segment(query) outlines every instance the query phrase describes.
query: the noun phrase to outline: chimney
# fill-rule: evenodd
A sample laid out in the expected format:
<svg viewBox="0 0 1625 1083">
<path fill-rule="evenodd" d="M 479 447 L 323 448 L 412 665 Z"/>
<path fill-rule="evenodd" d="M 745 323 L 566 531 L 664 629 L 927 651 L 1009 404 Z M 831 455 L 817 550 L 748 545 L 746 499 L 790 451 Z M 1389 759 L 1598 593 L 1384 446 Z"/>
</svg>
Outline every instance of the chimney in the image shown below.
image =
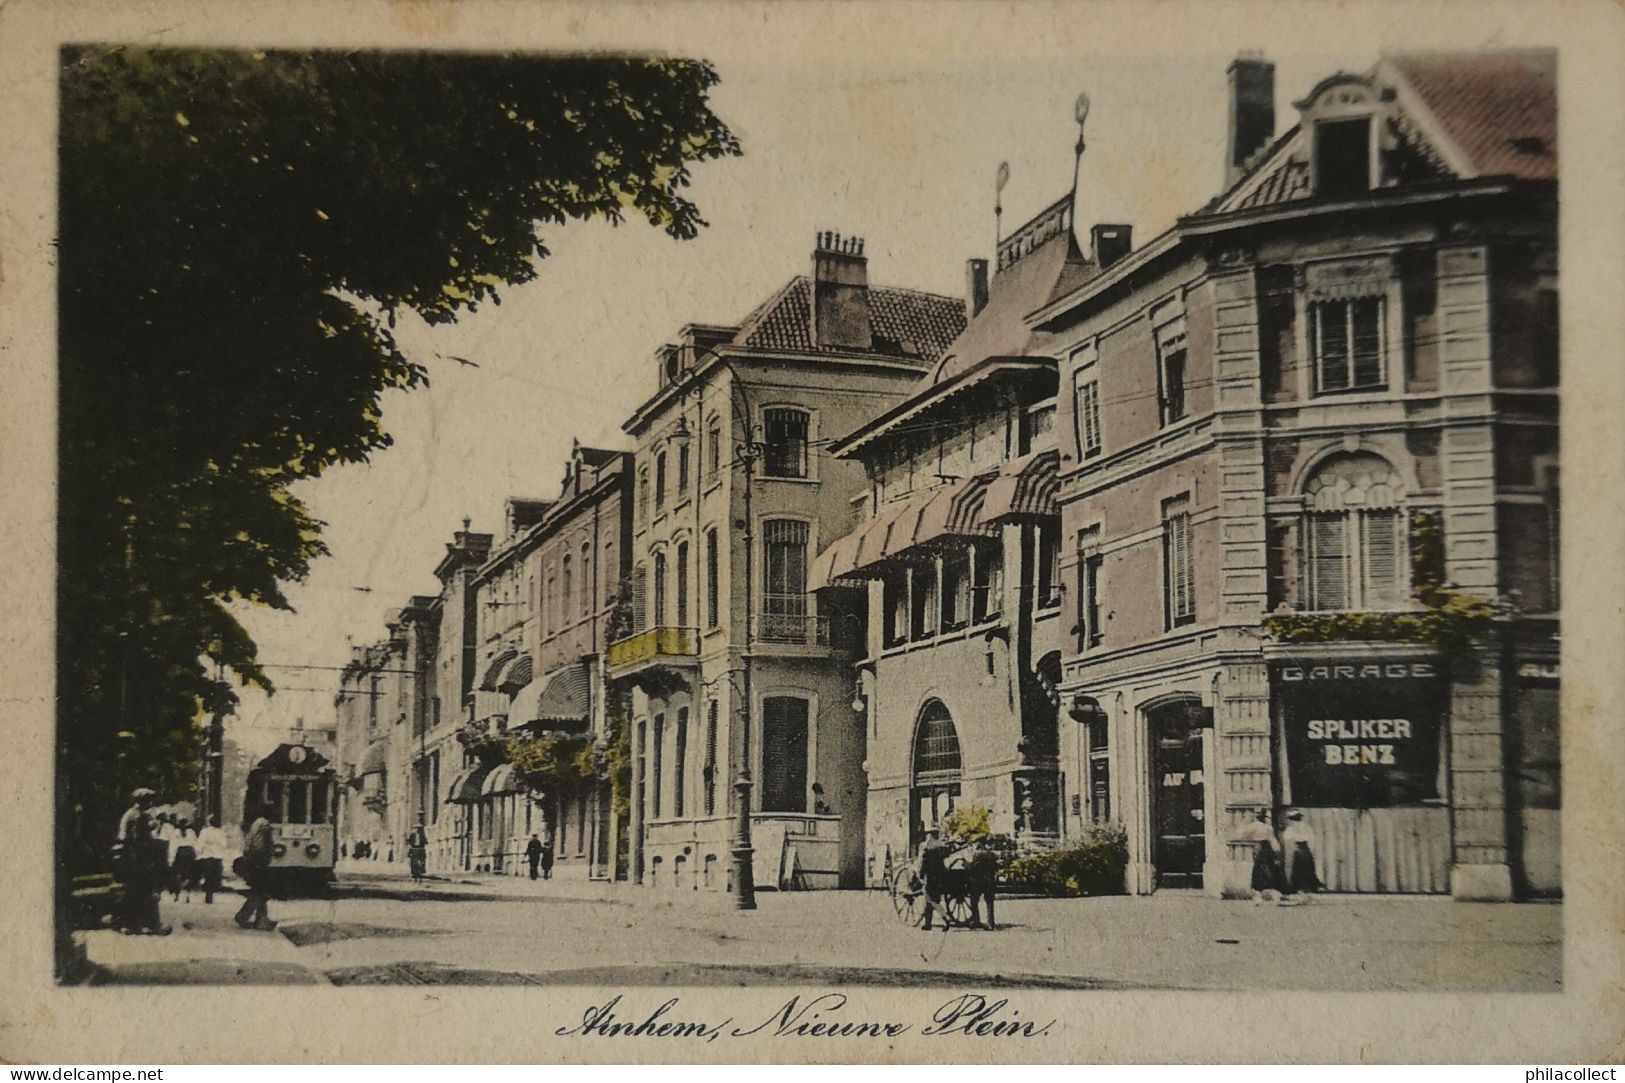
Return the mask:
<svg viewBox="0 0 1625 1083">
<path fill-rule="evenodd" d="M 1127 224 L 1102 224 L 1093 225 L 1090 232 L 1093 256 L 1101 270 L 1108 268 L 1129 254 L 1132 249 L 1132 227 Z"/>
<path fill-rule="evenodd" d="M 1225 186 L 1229 187 L 1241 176 L 1248 160 L 1272 140 L 1275 127 L 1274 96 L 1274 65 L 1257 52 L 1242 52 L 1229 66 L 1229 114 L 1226 156 Z"/>
<path fill-rule="evenodd" d="M 816 347 L 861 351 L 873 349 L 873 336 L 867 293 L 867 272 L 863 238 L 844 238 L 837 232 L 822 231 L 818 234 L 814 255 L 813 294 L 810 307 L 810 338 Z"/>
<path fill-rule="evenodd" d="M 988 263 L 987 259 L 969 259 L 967 263 L 967 317 L 973 317 L 985 307 L 989 294 Z"/>
</svg>

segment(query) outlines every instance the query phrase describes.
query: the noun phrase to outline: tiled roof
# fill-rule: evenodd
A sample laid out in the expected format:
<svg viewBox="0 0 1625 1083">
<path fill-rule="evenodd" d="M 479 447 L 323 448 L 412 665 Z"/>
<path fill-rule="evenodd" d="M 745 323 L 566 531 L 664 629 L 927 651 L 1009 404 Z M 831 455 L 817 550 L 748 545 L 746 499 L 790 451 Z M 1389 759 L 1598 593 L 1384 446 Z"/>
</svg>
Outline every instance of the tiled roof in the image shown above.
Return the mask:
<svg viewBox="0 0 1625 1083">
<path fill-rule="evenodd" d="M 965 326 L 964 301 L 955 298 L 896 287 L 873 286 L 867 289 L 874 345 L 870 352 L 929 363 L 938 359 Z M 770 350 L 813 351 L 824 349 L 812 343 L 810 311 L 811 280 L 806 276 L 798 276 L 747 317 L 732 343 L 737 346 Z"/>
<path fill-rule="evenodd" d="M 1385 66 L 1395 71 L 1413 89 L 1478 176 L 1507 176 L 1546 181 L 1557 178 L 1555 56 L 1551 51 L 1519 50 L 1462 54 L 1396 54 L 1385 58 Z"/>
<path fill-rule="evenodd" d="M 1389 131 L 1396 145 L 1388 165 L 1402 184 L 1456 177 L 1507 176 L 1531 180 L 1552 180 L 1557 178 L 1555 75 L 1553 53 L 1541 51 L 1409 53 L 1388 55 L 1366 76 L 1398 90 L 1398 99 L 1388 112 Z M 1248 171 L 1204 209 L 1206 213 L 1222 213 L 1291 202 L 1311 197 L 1308 154 L 1301 128 L 1295 125 L 1255 158 Z"/>
</svg>

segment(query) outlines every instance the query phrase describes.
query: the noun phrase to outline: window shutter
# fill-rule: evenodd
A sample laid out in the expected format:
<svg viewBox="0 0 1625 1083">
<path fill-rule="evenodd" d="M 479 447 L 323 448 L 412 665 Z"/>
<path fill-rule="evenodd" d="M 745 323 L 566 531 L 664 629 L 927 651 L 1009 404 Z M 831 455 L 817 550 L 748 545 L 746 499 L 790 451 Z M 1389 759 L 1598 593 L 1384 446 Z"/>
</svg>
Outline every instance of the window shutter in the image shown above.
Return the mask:
<svg viewBox="0 0 1625 1083">
<path fill-rule="evenodd" d="M 1311 608 L 1318 611 L 1338 611 L 1348 607 L 1346 537 L 1346 516 L 1342 512 L 1310 516 Z"/>
<path fill-rule="evenodd" d="M 1401 517 L 1395 509 L 1367 510 L 1363 515 L 1366 538 L 1365 601 L 1368 606 L 1394 606 L 1402 601 L 1401 553 L 1403 549 L 1399 535 Z"/>
</svg>

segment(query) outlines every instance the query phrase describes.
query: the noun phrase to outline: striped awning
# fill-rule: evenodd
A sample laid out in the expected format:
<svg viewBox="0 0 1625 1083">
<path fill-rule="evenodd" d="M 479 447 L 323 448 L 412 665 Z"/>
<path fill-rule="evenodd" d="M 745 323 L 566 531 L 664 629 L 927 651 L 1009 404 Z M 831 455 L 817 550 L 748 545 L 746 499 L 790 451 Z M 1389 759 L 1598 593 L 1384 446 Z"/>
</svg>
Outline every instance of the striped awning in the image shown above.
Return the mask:
<svg viewBox="0 0 1625 1083">
<path fill-rule="evenodd" d="M 496 690 L 512 695 L 532 682 L 534 672 L 533 659 L 527 651 L 518 654 L 507 663 L 497 677 L 494 686 Z"/>
<path fill-rule="evenodd" d="M 497 766 L 487 774 L 481 787 L 481 795 L 486 796 L 496 796 L 528 791 L 522 776 L 515 764 L 506 763 Z"/>
<path fill-rule="evenodd" d="M 1035 453 L 1007 462 L 988 486 L 980 513 L 983 521 L 991 522 L 1008 517 L 1039 516 L 1058 516 L 1058 453 L 1053 449 Z"/>
<path fill-rule="evenodd" d="M 541 724 L 547 728 L 584 729 L 590 723 L 591 685 L 587 662 L 575 662 L 555 669 L 516 692 L 509 716 L 510 728 Z"/>
<path fill-rule="evenodd" d="M 454 776 L 447 790 L 446 803 L 469 804 L 477 802 L 482 794 L 482 788 L 486 774 L 486 769 L 482 767 L 466 768 Z"/>
<path fill-rule="evenodd" d="M 483 677 L 478 686 L 479 690 L 492 691 L 498 690 L 497 680 L 510 663 L 517 657 L 519 652 L 512 649 L 506 649 L 498 654 L 487 667 Z"/>
<path fill-rule="evenodd" d="M 809 577 L 809 591 L 836 585 L 845 577 L 857 575 L 887 559 L 917 547 L 948 538 L 984 536 L 996 533 L 996 527 L 985 521 L 980 513 L 987 489 L 995 475 L 987 474 L 940 486 L 883 507 L 880 513 L 823 550 L 814 562 Z"/>
</svg>

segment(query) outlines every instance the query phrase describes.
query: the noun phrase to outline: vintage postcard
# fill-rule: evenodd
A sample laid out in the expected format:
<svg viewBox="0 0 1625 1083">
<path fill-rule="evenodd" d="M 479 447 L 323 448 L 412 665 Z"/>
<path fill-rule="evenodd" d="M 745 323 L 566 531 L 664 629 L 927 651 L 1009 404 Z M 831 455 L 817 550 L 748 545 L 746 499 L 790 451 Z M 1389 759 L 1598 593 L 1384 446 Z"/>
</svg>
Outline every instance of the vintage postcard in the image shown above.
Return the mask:
<svg viewBox="0 0 1625 1083">
<path fill-rule="evenodd" d="M 1619 687 L 1621 10 L 1607 4 L 944 3 L 38 4 L 5 6 L 4 445 L 11 553 L 10 647 L 13 987 L 0 1055 L 15 1061 L 1593 1061 L 1617 1058 L 1621 1036 Z M 153 1026 L 159 1001 L 192 1025 Z"/>
</svg>

